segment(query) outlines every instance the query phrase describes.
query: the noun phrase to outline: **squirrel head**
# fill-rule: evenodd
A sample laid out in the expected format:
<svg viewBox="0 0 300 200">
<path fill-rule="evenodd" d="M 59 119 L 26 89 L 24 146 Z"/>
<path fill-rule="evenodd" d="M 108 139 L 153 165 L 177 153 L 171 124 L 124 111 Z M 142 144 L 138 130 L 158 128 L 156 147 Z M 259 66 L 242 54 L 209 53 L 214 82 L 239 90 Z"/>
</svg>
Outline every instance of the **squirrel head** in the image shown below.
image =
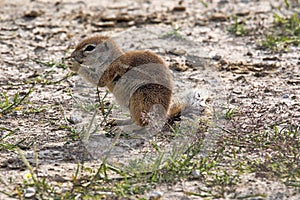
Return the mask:
<svg viewBox="0 0 300 200">
<path fill-rule="evenodd" d="M 100 66 L 109 64 L 122 54 L 122 51 L 119 49 L 111 38 L 106 36 L 101 36 L 97 35 L 97 36 L 90 37 L 81 41 L 76 47 L 74 51 L 72 53 L 70 57 L 73 66 L 77 66 L 81 65 L 90 66 L 88 67 L 93 68 L 97 69 Z M 76 68 L 75 70 L 72 71 L 76 71 Z"/>
</svg>

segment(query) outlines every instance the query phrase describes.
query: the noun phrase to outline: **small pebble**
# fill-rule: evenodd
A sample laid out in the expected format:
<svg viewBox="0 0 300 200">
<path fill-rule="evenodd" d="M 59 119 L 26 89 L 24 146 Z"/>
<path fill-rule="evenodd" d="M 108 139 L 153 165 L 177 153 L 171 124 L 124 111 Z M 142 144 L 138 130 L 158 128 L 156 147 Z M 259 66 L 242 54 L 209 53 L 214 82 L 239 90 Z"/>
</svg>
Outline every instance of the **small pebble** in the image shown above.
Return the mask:
<svg viewBox="0 0 300 200">
<path fill-rule="evenodd" d="M 289 96 L 288 94 L 284 94 L 282 97 L 283 98 L 285 99 L 290 97 Z"/>
<path fill-rule="evenodd" d="M 40 16 L 44 14 L 44 11 L 38 10 L 32 10 L 28 11 L 24 13 L 24 17 L 31 18 L 35 18 Z"/>
<path fill-rule="evenodd" d="M 200 170 L 194 170 L 193 169 L 192 174 L 194 178 L 199 178 L 201 175 Z"/>
<path fill-rule="evenodd" d="M 82 122 L 82 117 L 78 116 L 70 116 L 70 117 L 66 119 L 72 124 L 77 124 Z"/>
<path fill-rule="evenodd" d="M 223 57 L 217 54 L 213 56 L 212 59 L 216 61 L 218 61 Z"/>
<path fill-rule="evenodd" d="M 169 53 L 177 56 L 181 56 L 187 53 L 186 52 L 186 51 L 182 49 L 178 49 L 174 48 L 176 49 L 172 49 L 167 52 Z"/>
<path fill-rule="evenodd" d="M 223 13 L 215 13 L 211 15 L 209 19 L 211 21 L 226 21 L 230 18 L 225 14 Z"/>
<path fill-rule="evenodd" d="M 27 198 L 31 198 L 35 196 L 36 192 L 35 188 L 31 187 L 30 187 L 26 189 L 25 192 L 24 197 Z"/>
<path fill-rule="evenodd" d="M 159 191 L 153 191 L 150 195 L 149 200 L 157 200 L 161 199 L 162 195 L 163 197 L 163 192 Z"/>
<path fill-rule="evenodd" d="M 175 6 L 172 10 L 172 12 L 182 12 L 186 11 L 186 7 L 184 6 Z"/>
<path fill-rule="evenodd" d="M 115 26 L 115 22 L 113 21 L 107 21 L 103 22 L 99 21 L 101 22 L 92 22 L 92 25 L 96 27 L 114 27 Z"/>
<path fill-rule="evenodd" d="M 250 51 L 249 51 L 245 54 L 248 56 L 252 57 L 253 55 L 254 54 Z"/>
</svg>

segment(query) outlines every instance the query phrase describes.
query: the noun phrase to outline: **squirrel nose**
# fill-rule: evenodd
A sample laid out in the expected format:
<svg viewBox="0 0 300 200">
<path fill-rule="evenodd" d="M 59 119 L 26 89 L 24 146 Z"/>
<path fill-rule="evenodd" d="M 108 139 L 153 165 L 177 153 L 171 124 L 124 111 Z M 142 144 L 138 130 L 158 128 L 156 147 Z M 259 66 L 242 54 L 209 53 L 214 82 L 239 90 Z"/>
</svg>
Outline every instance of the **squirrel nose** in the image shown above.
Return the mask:
<svg viewBox="0 0 300 200">
<path fill-rule="evenodd" d="M 71 55 L 71 56 L 64 57 L 64 60 L 66 60 L 70 62 L 77 62 L 81 64 L 82 64 L 83 61 L 75 58 Z"/>
</svg>

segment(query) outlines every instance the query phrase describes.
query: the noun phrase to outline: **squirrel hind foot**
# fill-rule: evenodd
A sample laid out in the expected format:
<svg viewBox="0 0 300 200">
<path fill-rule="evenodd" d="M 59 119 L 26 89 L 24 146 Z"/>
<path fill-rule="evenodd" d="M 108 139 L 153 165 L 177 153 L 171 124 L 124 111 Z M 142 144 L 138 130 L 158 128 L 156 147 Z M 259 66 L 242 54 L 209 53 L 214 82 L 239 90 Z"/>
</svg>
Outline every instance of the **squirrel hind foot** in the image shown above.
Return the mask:
<svg viewBox="0 0 300 200">
<path fill-rule="evenodd" d="M 134 123 L 134 121 L 130 118 L 128 119 L 113 119 L 106 123 L 106 126 L 110 127 L 117 126 L 129 125 Z"/>
</svg>

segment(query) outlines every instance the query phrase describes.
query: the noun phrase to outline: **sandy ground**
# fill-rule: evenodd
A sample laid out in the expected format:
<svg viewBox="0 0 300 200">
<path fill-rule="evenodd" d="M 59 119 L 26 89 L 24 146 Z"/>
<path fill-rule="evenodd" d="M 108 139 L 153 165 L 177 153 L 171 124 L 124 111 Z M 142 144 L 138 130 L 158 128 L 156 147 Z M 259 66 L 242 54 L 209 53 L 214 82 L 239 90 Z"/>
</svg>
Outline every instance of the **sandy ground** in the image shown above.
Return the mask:
<svg viewBox="0 0 300 200">
<path fill-rule="evenodd" d="M 103 1 L 41 1 L 0 1 L 0 93 L 12 97 L 18 92 L 22 97 L 32 89 L 26 104 L 22 104 L 12 112 L 0 115 L 0 138 L 12 132 L 5 142 L 19 145 L 30 162 L 34 162 L 34 145 L 37 149 L 39 160 L 39 174 L 54 182 L 62 180 L 69 181 L 77 166 L 78 161 L 85 161 L 87 166 L 98 167 L 100 161 L 89 159 L 76 138 L 74 139 L 66 127 L 78 128 L 87 125 L 90 121 L 93 112 L 83 112 L 78 102 L 74 100 L 74 96 L 83 104 L 93 104 L 97 98 L 96 90 L 87 84 L 78 76 L 66 77 L 69 71 L 65 68 L 58 65 L 80 39 L 93 34 L 111 35 L 124 50 L 149 49 L 157 53 L 165 59 L 170 66 L 175 63 L 175 69 L 171 67 L 177 95 L 188 89 L 196 88 L 207 93 L 214 102 L 213 106 L 225 105 L 258 114 L 254 120 L 248 115 L 240 116 L 237 126 L 248 133 L 265 130 L 267 124 L 277 123 L 298 125 L 300 121 L 300 84 L 299 47 L 291 47 L 289 52 L 275 53 L 258 48 L 264 32 L 272 24 L 274 9 L 284 1 L 208 1 L 206 7 L 199 1 L 188 0 L 181 3 L 174 1 L 114 1 L 110 3 Z M 233 192 L 237 196 L 246 196 L 255 193 L 267 193 L 267 197 L 254 199 L 300 199 L 299 192 L 271 179 L 257 178 L 256 174 L 245 174 L 239 183 L 226 198 L 234 198 Z M 22 181 L 27 170 L 17 153 L 1 148 L 0 169 L 1 184 L 5 184 L 4 191 L 12 191 L 15 186 Z M 198 198 L 186 195 L 186 191 L 195 191 L 203 186 L 201 181 L 184 181 L 171 186 L 159 185 L 156 189 L 164 192 L 163 199 L 196 199 Z M 110 154 L 111 161 L 123 163 L 127 160 L 137 158 L 142 149 L 140 141 L 125 141 Z M 247 20 L 246 27 L 252 31 L 246 36 L 237 37 L 227 31 L 232 22 L 231 17 L 236 14 Z M 89 143 L 88 149 L 95 157 L 102 156 L 103 151 L 108 148 L 111 138 L 101 137 Z M 96 123 L 103 121 L 100 113 L 96 118 Z M 115 116 L 122 113 L 116 104 Z M 114 102 L 110 93 L 106 102 Z M 105 133 L 101 126 L 96 134 Z M 105 88 L 99 92 L 102 97 L 105 93 Z M 215 123 L 224 124 L 215 117 Z M 209 139 L 212 145 L 206 152 L 215 144 Z M 6 199 L 0 193 L 0 199 Z M 74 125 L 68 119 L 73 119 Z M 5 98 L 1 95 L 1 102 Z"/>
</svg>

